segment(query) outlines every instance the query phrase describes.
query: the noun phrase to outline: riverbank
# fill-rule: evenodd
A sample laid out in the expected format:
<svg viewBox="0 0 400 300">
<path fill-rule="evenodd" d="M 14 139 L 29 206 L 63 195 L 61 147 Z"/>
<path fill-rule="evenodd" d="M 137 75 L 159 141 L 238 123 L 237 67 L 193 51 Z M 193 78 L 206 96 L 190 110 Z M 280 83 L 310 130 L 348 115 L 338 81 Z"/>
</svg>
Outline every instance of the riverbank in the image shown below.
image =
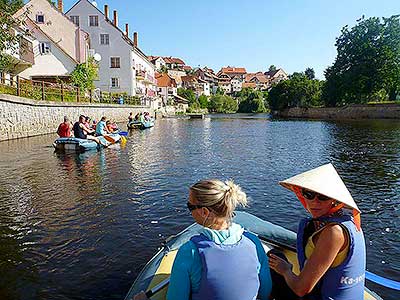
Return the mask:
<svg viewBox="0 0 400 300">
<path fill-rule="evenodd" d="M 280 112 L 274 112 L 273 115 L 278 117 L 291 118 L 320 119 L 333 119 L 337 120 L 354 119 L 400 119 L 400 104 L 367 104 L 363 105 L 359 104 L 351 104 L 343 107 L 315 108 L 292 108 L 286 109 Z"/>
<path fill-rule="evenodd" d="M 82 103 L 77 102 L 71 103 L 62 102 L 64 103 L 45 101 L 38 101 L 6 94 L 0 94 L 0 141 L 10 140 L 20 138 L 29 137 L 51 133 L 55 133 L 59 124 L 63 121 L 63 116 L 68 116 L 72 122 L 79 119 L 79 115 L 86 115 L 98 120 L 104 115 L 116 122 L 125 122 L 132 111 L 134 115 L 139 112 L 147 111 L 154 116 L 154 110 L 149 106 L 138 106 L 110 104 Z"/>
</svg>

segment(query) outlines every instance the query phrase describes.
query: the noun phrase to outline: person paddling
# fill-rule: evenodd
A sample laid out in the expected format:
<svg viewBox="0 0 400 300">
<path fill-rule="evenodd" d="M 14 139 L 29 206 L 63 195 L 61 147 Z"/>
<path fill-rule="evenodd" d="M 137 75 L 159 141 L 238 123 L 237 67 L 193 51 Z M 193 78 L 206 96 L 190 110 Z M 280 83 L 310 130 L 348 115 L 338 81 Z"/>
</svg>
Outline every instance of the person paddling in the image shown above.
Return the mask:
<svg viewBox="0 0 400 300">
<path fill-rule="evenodd" d="M 75 123 L 73 127 L 74 135 L 76 138 L 93 140 L 102 145 L 106 147 L 109 145 L 106 142 L 102 143 L 98 138 L 91 135 L 88 135 L 94 133 L 94 130 L 88 128 L 84 125 L 85 121 L 85 117 L 86 116 L 82 115 L 79 117 L 79 121 Z"/>
<path fill-rule="evenodd" d="M 255 235 L 246 231 L 239 225 L 232 222 L 233 212 L 238 205 L 247 206 L 246 194 L 241 190 L 239 186 L 230 181 L 223 182 L 216 179 L 199 181 L 190 188 L 187 207 L 193 218 L 202 228 L 200 234 L 193 237 L 180 247 L 173 264 L 167 296 L 167 300 L 198 300 L 202 299 L 239 300 L 268 299 L 271 291 L 271 280 L 267 257 L 260 241 Z M 142 292 L 133 299 L 146 299 Z"/>
<path fill-rule="evenodd" d="M 363 299 L 365 274 L 366 258 L 364 237 L 361 228 L 360 211 L 348 190 L 338 174 L 332 164 L 327 164 L 280 182 L 282 186 L 294 192 L 307 211 L 311 214 L 311 218 L 306 218 L 300 221 L 297 237 L 297 254 L 301 273 L 297 275 L 292 272 L 292 266 L 287 262 L 274 254 L 270 255 L 269 265 L 275 271 L 283 276 L 287 284 L 294 293 L 300 297 L 307 296 L 303 299 L 322 300 L 334 299 L 339 300 L 358 300 Z"/>
</svg>

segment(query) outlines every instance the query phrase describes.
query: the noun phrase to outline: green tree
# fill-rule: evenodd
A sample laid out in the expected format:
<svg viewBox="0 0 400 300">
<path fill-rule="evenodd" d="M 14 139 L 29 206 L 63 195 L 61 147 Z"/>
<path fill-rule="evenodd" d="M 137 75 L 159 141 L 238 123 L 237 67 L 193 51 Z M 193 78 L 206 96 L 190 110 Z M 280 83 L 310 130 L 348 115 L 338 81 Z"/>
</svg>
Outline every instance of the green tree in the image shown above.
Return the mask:
<svg viewBox="0 0 400 300">
<path fill-rule="evenodd" d="M 177 92 L 179 96 L 186 98 L 189 102 L 189 105 L 195 102 L 196 102 L 196 98 L 195 93 L 191 90 L 190 89 L 178 88 Z"/>
<path fill-rule="evenodd" d="M 313 68 L 306 68 L 305 72 L 304 73 L 307 78 L 311 80 L 314 79 L 315 79 L 315 72 Z"/>
<path fill-rule="evenodd" d="M 243 88 L 238 94 L 239 103 L 238 112 L 247 113 L 261 113 L 266 111 L 266 109 L 263 94 L 261 91 L 257 91 L 251 88 Z"/>
<path fill-rule="evenodd" d="M 223 89 L 219 86 L 218 86 L 215 93 L 217 95 L 224 95 L 225 93 Z"/>
<path fill-rule="evenodd" d="M 399 15 L 381 19 L 376 17 L 365 19 L 360 19 L 354 27 L 350 28 L 346 26 L 342 29 L 341 34 L 336 40 L 337 56 L 333 65 L 327 68 L 325 72 L 326 82 L 323 93 L 325 105 L 330 106 L 338 106 L 350 103 L 365 103 L 374 99 L 384 91 L 391 100 L 394 100 L 400 89 L 400 26 Z"/>
<path fill-rule="evenodd" d="M 95 88 L 94 81 L 98 76 L 98 66 L 96 62 L 93 58 L 94 57 L 90 57 L 86 63 L 78 64 L 75 68 L 73 72 L 71 74 L 71 81 L 74 85 L 79 87 L 81 91 L 86 91 Z"/>
<path fill-rule="evenodd" d="M 288 80 L 280 82 L 271 89 L 268 96 L 269 107 L 273 110 L 281 110 L 292 107 L 309 107 L 322 106 L 321 97 L 323 82 L 315 79 L 310 80 L 305 74 L 296 72 L 291 75 Z"/>
<path fill-rule="evenodd" d="M 277 69 L 275 65 L 270 65 L 269 70 L 267 71 L 271 72 L 275 72 Z"/>
<path fill-rule="evenodd" d="M 204 109 L 208 107 L 208 102 L 209 104 L 208 97 L 205 95 L 203 94 L 199 96 L 198 101 L 200 105 L 200 108 Z"/>
<path fill-rule="evenodd" d="M 237 111 L 238 107 L 237 100 L 236 100 L 229 96 L 225 95 L 216 94 L 211 97 L 209 103 L 208 108 L 210 112 L 225 113 L 233 113 Z"/>
<path fill-rule="evenodd" d="M 166 73 L 164 74 L 168 73 L 168 68 L 164 65 L 163 64 L 160 68 L 160 73 Z"/>
<path fill-rule="evenodd" d="M 14 34 L 13 28 L 18 26 L 20 23 L 20 21 L 13 18 L 13 14 L 24 5 L 23 0 L 0 0 L 0 61 L 0 71 L 11 72 L 14 65 L 15 60 L 12 55 L 5 53 L 7 51 L 13 54 L 17 49 L 18 43 L 20 36 Z"/>
</svg>

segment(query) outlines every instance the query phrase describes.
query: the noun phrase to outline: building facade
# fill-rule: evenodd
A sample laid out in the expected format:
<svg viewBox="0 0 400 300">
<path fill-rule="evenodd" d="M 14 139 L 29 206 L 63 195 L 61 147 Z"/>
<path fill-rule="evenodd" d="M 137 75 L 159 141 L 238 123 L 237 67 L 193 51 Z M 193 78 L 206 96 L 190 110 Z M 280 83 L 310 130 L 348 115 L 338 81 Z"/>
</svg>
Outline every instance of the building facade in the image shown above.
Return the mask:
<svg viewBox="0 0 400 300">
<path fill-rule="evenodd" d="M 113 11 L 113 20 L 110 19 L 108 5 L 104 5 L 104 13 L 97 8 L 94 4 L 86 0 L 79 0 L 66 14 L 70 19 L 74 23 L 85 31 L 89 33 L 91 42 L 91 48 L 102 57 L 99 63 L 99 77 L 95 84 L 101 91 L 107 91 L 111 93 L 126 93 L 129 95 L 154 96 L 156 92 L 156 81 L 154 76 L 155 66 L 148 60 L 146 55 L 138 48 L 137 43 L 138 35 L 134 32 L 133 40 L 129 38 L 129 26 L 125 23 L 125 32 L 118 28 L 118 14 L 116 10 Z"/>
<path fill-rule="evenodd" d="M 44 79 L 51 81 L 57 78 L 63 78 L 68 79 L 69 75 L 75 68 L 77 64 L 85 63 L 89 56 L 89 35 L 79 28 L 62 13 L 62 1 L 58 0 L 58 8 L 46 0 L 31 0 L 13 15 L 21 24 L 19 30 L 25 33 L 23 40 L 23 47 L 28 49 L 27 53 L 31 52 L 31 66 L 18 73 L 22 77 L 39 80 Z"/>
</svg>

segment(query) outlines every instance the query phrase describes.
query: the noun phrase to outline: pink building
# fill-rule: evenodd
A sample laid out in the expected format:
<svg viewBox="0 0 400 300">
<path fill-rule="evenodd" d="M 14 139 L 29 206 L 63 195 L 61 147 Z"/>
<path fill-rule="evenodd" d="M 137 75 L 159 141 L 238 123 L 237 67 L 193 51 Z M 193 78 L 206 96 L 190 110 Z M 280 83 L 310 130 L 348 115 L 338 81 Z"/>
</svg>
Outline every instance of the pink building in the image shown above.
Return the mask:
<svg viewBox="0 0 400 300">
<path fill-rule="evenodd" d="M 28 77 L 34 79 L 38 79 L 60 77 L 68 77 L 78 64 L 86 62 L 89 55 L 89 35 L 77 26 L 68 18 L 63 13 L 63 4 L 62 0 L 58 0 L 58 6 L 56 7 L 47 0 L 30 0 L 19 10 L 14 15 L 14 17 L 23 21 L 25 29 L 34 39 L 32 50 L 33 50 L 34 62 L 31 67 L 19 74 L 23 77 Z"/>
</svg>

